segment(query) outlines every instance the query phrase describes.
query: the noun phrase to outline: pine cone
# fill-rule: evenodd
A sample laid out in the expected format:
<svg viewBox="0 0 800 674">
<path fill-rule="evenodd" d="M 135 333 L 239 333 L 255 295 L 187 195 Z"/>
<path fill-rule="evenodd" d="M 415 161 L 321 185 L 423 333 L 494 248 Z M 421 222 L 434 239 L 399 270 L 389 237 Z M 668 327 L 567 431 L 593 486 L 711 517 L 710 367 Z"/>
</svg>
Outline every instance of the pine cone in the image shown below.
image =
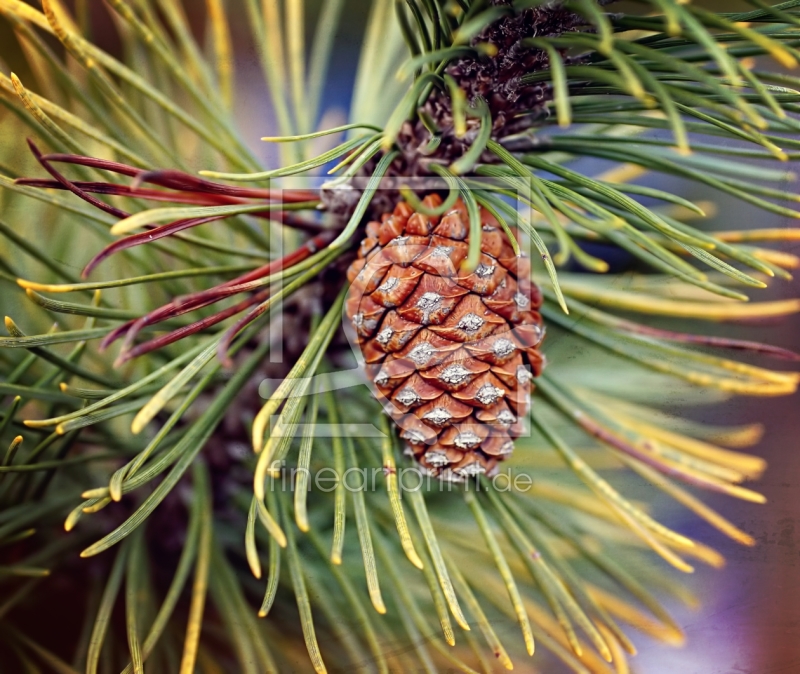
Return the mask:
<svg viewBox="0 0 800 674">
<path fill-rule="evenodd" d="M 397 425 L 409 448 L 424 469 L 444 479 L 460 481 L 469 476 L 495 471 L 498 462 L 510 454 L 530 405 L 531 379 L 540 374 L 544 360 L 538 349 L 545 333 L 539 312 L 541 293 L 530 280 L 530 258 L 515 255 L 506 235 L 490 214 L 482 209 L 481 261 L 472 273 L 464 269 L 468 248 L 468 215 L 461 201 L 441 219 L 416 212 L 405 202 L 400 202 L 392 213 L 368 224 L 357 258 L 347 272 L 351 285 L 345 309 L 356 330 L 373 392 Z M 430 208 L 442 204 L 438 195 L 429 195 L 423 202 Z"/>
</svg>

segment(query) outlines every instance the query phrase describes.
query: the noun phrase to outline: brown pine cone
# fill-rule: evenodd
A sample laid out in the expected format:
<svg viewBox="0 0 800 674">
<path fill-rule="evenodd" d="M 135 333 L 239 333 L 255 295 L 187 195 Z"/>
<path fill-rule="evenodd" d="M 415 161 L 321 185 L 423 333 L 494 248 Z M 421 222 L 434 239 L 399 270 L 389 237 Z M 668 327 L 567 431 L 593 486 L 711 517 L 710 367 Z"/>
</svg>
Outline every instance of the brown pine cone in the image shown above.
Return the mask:
<svg viewBox="0 0 800 674">
<path fill-rule="evenodd" d="M 374 394 L 400 428 L 400 434 L 424 469 L 444 479 L 460 481 L 469 476 L 494 472 L 499 461 L 510 455 L 530 404 L 531 379 L 541 373 L 543 358 L 538 349 L 545 332 L 538 311 L 542 295 L 530 279 L 530 258 L 515 255 L 506 235 L 489 213 L 482 209 L 481 261 L 472 273 L 464 269 L 468 248 L 468 214 L 460 200 L 452 210 L 440 218 L 417 213 L 405 202 L 400 202 L 391 214 L 385 213 L 379 222 L 369 222 L 356 259 L 348 269 L 349 290 L 346 309 L 356 331 Z M 438 195 L 429 195 L 423 202 L 430 208 L 442 204 Z"/>
</svg>

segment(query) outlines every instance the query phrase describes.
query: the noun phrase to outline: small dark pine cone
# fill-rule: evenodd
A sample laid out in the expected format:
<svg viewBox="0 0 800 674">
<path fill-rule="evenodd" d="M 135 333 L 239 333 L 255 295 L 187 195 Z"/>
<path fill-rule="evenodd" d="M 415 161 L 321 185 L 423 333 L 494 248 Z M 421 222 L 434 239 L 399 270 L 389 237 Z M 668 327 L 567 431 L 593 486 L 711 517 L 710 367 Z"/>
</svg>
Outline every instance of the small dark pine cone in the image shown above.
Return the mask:
<svg viewBox="0 0 800 674">
<path fill-rule="evenodd" d="M 373 392 L 400 429 L 400 434 L 424 469 L 444 479 L 460 481 L 470 476 L 495 471 L 498 462 L 509 455 L 522 429 L 522 420 L 529 409 L 533 377 L 540 375 L 544 360 L 538 349 L 545 333 L 539 312 L 542 295 L 530 279 L 530 258 L 515 255 L 506 235 L 491 215 L 482 209 L 481 260 L 473 272 L 465 270 L 469 232 L 467 211 L 461 202 L 439 219 L 416 212 L 405 202 L 400 202 L 393 211 L 368 224 L 357 258 L 347 272 L 351 285 L 345 308 L 356 330 Z M 430 195 L 423 201 L 429 209 L 442 204 L 438 195 Z"/>
</svg>

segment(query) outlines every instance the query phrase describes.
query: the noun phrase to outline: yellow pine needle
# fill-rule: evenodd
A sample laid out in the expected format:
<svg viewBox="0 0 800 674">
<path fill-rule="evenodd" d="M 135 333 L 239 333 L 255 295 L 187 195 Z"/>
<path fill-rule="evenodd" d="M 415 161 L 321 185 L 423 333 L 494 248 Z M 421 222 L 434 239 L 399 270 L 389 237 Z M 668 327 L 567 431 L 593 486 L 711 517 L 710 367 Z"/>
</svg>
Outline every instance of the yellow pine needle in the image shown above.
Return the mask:
<svg viewBox="0 0 800 674">
<path fill-rule="evenodd" d="M 5 12 L 9 12 L 22 19 L 32 23 L 38 27 L 48 32 L 52 32 L 45 16 L 40 12 L 30 5 L 19 0 L 0 0 L 0 9 Z"/>
<path fill-rule="evenodd" d="M 598 623 L 598 628 L 601 634 L 607 643 L 611 652 L 612 661 L 616 669 L 616 674 L 630 674 L 630 670 L 628 664 L 625 652 L 617 639 L 610 629 L 609 629 L 602 623 Z"/>
<path fill-rule="evenodd" d="M 565 650 L 572 650 L 566 635 L 561 630 L 556 620 L 549 615 L 546 610 L 532 600 L 525 598 L 525 604 L 526 610 L 533 621 L 543 629 L 550 638 L 554 640 Z M 582 643 L 578 640 L 578 647 L 581 653 L 577 664 L 587 669 L 592 674 L 613 674 L 611 666 L 590 648 L 584 649 Z M 573 667 L 574 671 L 582 671 Z"/>
<path fill-rule="evenodd" d="M 387 609 L 382 597 L 369 524 L 369 519 L 363 491 L 358 490 L 351 493 L 356 518 L 358 538 L 362 552 L 362 557 L 367 583 L 368 593 L 373 606 L 379 614 L 385 614 Z M 348 456 L 350 467 L 359 470 L 352 445 L 348 445 Z"/>
<path fill-rule="evenodd" d="M 76 290 L 80 290 L 83 284 L 50 284 L 33 281 L 21 278 L 17 278 L 16 281 L 17 285 L 26 290 L 30 290 L 39 292 L 56 293 L 63 293 L 72 292 Z"/>
<path fill-rule="evenodd" d="M 85 506 L 81 509 L 84 514 L 92 514 L 98 512 L 104 508 L 112 502 L 111 497 L 105 497 L 100 500 L 96 503 L 91 505 Z"/>
<path fill-rule="evenodd" d="M 465 631 L 469 631 L 470 627 L 461 609 L 446 568 L 444 560 L 429 517 L 423 496 L 417 491 L 412 491 L 409 495 L 416 517 L 426 543 L 441 587 L 451 611 L 456 621 Z"/>
<path fill-rule="evenodd" d="M 716 550 L 701 543 L 697 542 L 693 549 L 684 551 L 686 555 L 694 558 L 716 569 L 720 569 L 724 567 L 726 563 L 724 556 Z"/>
<path fill-rule="evenodd" d="M 755 137 L 760 143 L 766 149 L 779 161 L 788 162 L 789 157 L 784 150 L 764 137 L 756 131 L 747 123 L 743 123 L 741 126 L 742 130 L 746 131 L 754 135 Z M 767 128 L 766 123 L 762 125 L 757 125 L 758 128 L 763 130 Z"/>
<path fill-rule="evenodd" d="M 594 180 L 621 184 L 631 182 L 639 178 L 648 173 L 648 169 L 642 167 L 634 164 L 627 163 L 614 167 L 596 176 Z"/>
<path fill-rule="evenodd" d="M 129 464 L 118 470 L 112 475 L 109 481 L 109 494 L 113 501 L 117 502 L 121 501 L 123 494 L 123 487 L 125 478 L 128 477 L 128 472 L 130 465 Z"/>
<path fill-rule="evenodd" d="M 796 241 L 800 240 L 800 228 L 787 227 L 785 228 L 768 228 L 752 230 L 716 231 L 713 233 L 714 237 L 726 242 L 772 241 Z"/>
<path fill-rule="evenodd" d="M 267 402 L 261 408 L 254 419 L 251 435 L 254 452 L 260 454 L 256 468 L 256 476 L 265 476 L 270 467 L 268 464 L 269 456 L 265 451 L 269 439 L 265 440 L 271 419 L 281 405 L 295 393 L 303 394 L 311 384 L 310 376 L 315 372 L 341 318 L 341 311 L 346 293 L 341 292 L 336 301 L 321 322 L 304 351 L 290 371 Z M 259 479 L 256 479 L 255 487 L 257 498 L 264 483 L 259 484 Z M 277 297 L 275 294 L 268 302 Z"/>
<path fill-rule="evenodd" d="M 629 416 L 615 412 L 615 416 L 632 429 L 662 441 L 678 449 L 704 459 L 728 466 L 749 478 L 756 479 L 762 474 L 766 467 L 766 461 L 760 457 L 726 450 L 704 441 L 689 437 L 646 422 L 638 421 Z"/>
<path fill-rule="evenodd" d="M 42 5 L 46 16 L 49 20 L 48 12 L 53 13 L 57 18 L 58 23 L 64 26 L 65 29 L 73 34 L 80 35 L 80 29 L 72 17 L 70 12 L 60 0 L 42 0 Z"/>
<path fill-rule="evenodd" d="M 277 593 L 280 574 L 281 552 L 281 547 L 275 538 L 271 537 L 269 541 L 269 555 L 268 578 L 267 584 L 262 602 L 258 612 L 258 617 L 266 617 L 274 603 Z M 268 504 L 270 509 L 274 512 L 278 511 L 277 500 L 273 491 L 268 492 Z"/>
<path fill-rule="evenodd" d="M 117 236 L 122 236 L 151 223 L 150 219 L 152 211 L 162 209 L 152 209 L 137 213 L 117 221 L 109 230 L 110 234 Z"/>
<path fill-rule="evenodd" d="M 722 492 L 735 498 L 757 504 L 767 504 L 767 499 L 763 494 L 741 487 L 734 485 L 720 485 Z"/>
<path fill-rule="evenodd" d="M 64 530 L 69 533 L 75 526 L 83 513 L 83 504 L 75 508 L 70 512 L 65 520 L 64 525 Z"/>
<path fill-rule="evenodd" d="M 523 559 L 529 571 L 542 591 L 563 630 L 575 654 L 582 657 L 583 650 L 572 623 L 572 620 L 583 630 L 606 661 L 610 661 L 611 655 L 607 645 L 597 630 L 593 621 L 588 617 L 572 595 L 558 574 L 553 571 L 543 556 L 526 535 L 494 492 L 490 491 L 489 496 L 507 534 Z"/>
<path fill-rule="evenodd" d="M 257 518 L 257 501 L 252 497 L 248 515 L 245 533 L 245 549 L 246 559 L 251 572 L 256 579 L 260 579 L 262 575 L 261 562 L 258 553 L 255 537 L 255 525 Z"/>
<path fill-rule="evenodd" d="M 757 248 L 751 251 L 754 257 L 765 262 L 770 263 L 785 269 L 796 269 L 800 267 L 800 257 L 787 252 L 761 248 Z"/>
<path fill-rule="evenodd" d="M 585 652 L 574 628 L 571 623 L 564 607 L 556 598 L 552 596 L 552 589 L 548 588 L 545 584 L 540 584 L 543 593 L 547 596 L 551 609 L 556 616 L 556 620 L 560 626 L 565 636 L 570 648 L 578 658 L 582 658 Z"/>
<path fill-rule="evenodd" d="M 334 494 L 334 503 L 333 532 L 330 557 L 331 562 L 337 566 L 342 564 L 342 559 L 346 521 L 346 486 L 342 478 L 346 469 L 343 441 L 339 434 L 334 434 L 332 441 L 332 448 L 335 474 L 340 476 L 335 485 Z M 339 423 L 338 409 L 336 400 L 331 388 L 326 395 L 328 413 L 331 423 L 335 425 Z"/>
<path fill-rule="evenodd" d="M 438 620 L 446 643 L 450 646 L 455 646 L 456 642 L 448 607 L 444 594 L 440 585 L 436 574 L 432 568 L 430 563 L 426 563 L 422 569 L 424 578 L 428 586 L 429 591 Z M 421 550 L 425 547 L 420 544 L 417 536 L 412 533 Z"/>
<path fill-rule="evenodd" d="M 109 495 L 109 490 L 107 486 L 98 488 L 87 490 L 81 493 L 81 498 L 87 499 L 93 499 L 104 498 Z"/>
<path fill-rule="evenodd" d="M 12 441 L 8 449 L 8 454 L 13 454 L 23 441 L 24 439 L 22 435 L 17 435 Z"/>
<path fill-rule="evenodd" d="M 744 22 L 739 22 L 731 24 L 738 29 L 744 38 L 757 44 L 770 54 L 782 67 L 789 69 L 793 69 L 797 67 L 797 60 L 793 55 L 778 42 L 769 37 L 749 28 L 749 24 Z"/>
<path fill-rule="evenodd" d="M 692 470 L 698 474 L 710 476 L 719 480 L 738 484 L 745 480 L 745 475 L 730 467 L 702 460 L 674 449 L 650 436 L 639 436 L 633 444 L 642 451 L 663 461 Z"/>
<path fill-rule="evenodd" d="M 542 635 L 541 640 L 546 644 L 552 640 L 563 649 L 563 653 L 556 652 L 556 655 L 566 662 L 574 671 L 582 672 L 587 669 L 591 674 L 613 674 L 611 667 L 592 649 L 584 649 L 579 640 L 578 646 L 582 653 L 581 660 L 573 660 L 569 653 L 571 649 L 566 637 L 557 621 L 550 612 L 527 595 L 523 597 L 525 612 L 541 631 Z M 464 573 L 469 573 L 472 577 L 481 576 L 481 582 L 477 589 L 502 612 L 514 618 L 513 611 L 506 601 L 502 601 L 503 593 L 503 586 L 499 579 L 493 574 L 485 574 L 483 567 L 475 563 L 475 558 L 469 558 L 461 561 Z M 522 561 L 517 565 L 522 571 Z"/>
<path fill-rule="evenodd" d="M 668 204 L 661 207 L 657 207 L 653 209 L 660 214 L 683 222 L 714 217 L 718 213 L 718 208 L 715 202 L 704 200 L 699 200 L 691 202 L 702 212 L 699 213 L 684 206 L 679 204 Z M 717 232 L 709 232 L 717 239 Z"/>
<path fill-rule="evenodd" d="M 723 533 L 732 539 L 746 546 L 751 546 L 755 544 L 753 537 L 739 529 L 728 520 L 677 484 L 649 467 L 637 462 L 629 460 L 625 462 L 650 483 L 655 485 L 670 496 Z"/>
<path fill-rule="evenodd" d="M 303 570 L 303 566 L 296 544 L 294 531 L 283 507 L 279 506 L 281 513 L 281 519 L 287 524 L 288 538 L 287 554 L 292 586 L 294 590 L 298 611 L 300 615 L 301 627 L 309 657 L 317 674 L 326 674 L 327 670 L 321 655 L 316 635 L 313 616 Z"/>
<path fill-rule="evenodd" d="M 514 670 L 513 663 L 506 650 L 500 641 L 491 624 L 468 584 L 456 565 L 451 562 L 448 566 L 451 574 L 458 587 L 468 608 L 475 618 L 479 629 L 482 633 L 494 656 L 506 670 Z"/>
<path fill-rule="evenodd" d="M 535 649 L 535 644 L 528 617 L 525 612 L 523 603 L 514 576 L 487 520 L 479 502 L 472 492 L 466 491 L 465 500 L 470 508 L 502 578 L 522 631 L 528 655 L 533 656 Z"/>
<path fill-rule="evenodd" d="M 796 382 L 772 383 L 757 382 L 753 383 L 727 379 L 722 379 L 696 372 L 686 372 L 685 376 L 686 380 L 701 387 L 708 388 L 718 388 L 722 391 L 742 395 L 764 396 L 766 397 L 787 395 L 795 392 L 797 387 Z"/>
<path fill-rule="evenodd" d="M 283 38 L 280 3 L 276 0 L 267 0 L 262 3 L 264 24 L 268 32 L 268 42 L 267 46 L 274 71 L 270 75 L 276 79 L 276 86 L 281 90 L 285 85 L 285 75 L 286 71 L 285 60 L 285 52 Z"/>
<path fill-rule="evenodd" d="M 630 625 L 636 629 L 657 640 L 676 646 L 685 644 L 685 638 L 683 634 L 651 617 L 634 605 L 626 601 L 616 594 L 607 591 L 591 583 L 586 583 L 586 589 L 590 596 L 613 616 Z"/>
<path fill-rule="evenodd" d="M 515 442 L 515 447 L 524 452 L 529 451 L 538 455 L 524 458 L 524 464 L 534 469 L 552 469 L 562 467 L 564 462 L 557 453 L 544 450 L 544 448 L 538 447 L 532 439 L 526 438 L 517 438 Z M 617 470 L 624 467 L 618 458 L 599 446 L 578 446 L 574 448 L 590 467 L 596 470 Z M 513 455 L 508 461 L 509 468 L 514 466 L 516 460 Z"/>
<path fill-rule="evenodd" d="M 434 568 L 430 557 L 424 557 L 423 573 L 444 638 L 448 645 L 456 646 L 455 636 L 450 618 L 450 611 L 447 600 L 444 594 L 443 587 Z M 411 533 L 416 546 L 423 552 L 426 547 L 420 540 L 416 532 L 412 531 Z M 448 543 L 453 543 L 451 532 L 443 532 Z M 456 541 L 457 546 L 463 541 Z M 468 631 L 466 635 L 471 636 Z M 387 552 L 384 547 L 384 554 Z"/>
<path fill-rule="evenodd" d="M 309 531 L 310 527 L 307 511 L 307 499 L 309 488 L 311 455 L 313 450 L 316 425 L 319 407 L 319 397 L 316 393 L 317 387 L 312 387 L 311 403 L 305 421 L 305 425 L 302 435 L 300 450 L 297 462 L 297 473 L 295 481 L 294 507 L 295 521 L 299 529 L 305 533 Z M 312 329 L 317 326 L 312 323 Z"/>
<path fill-rule="evenodd" d="M 273 478 L 279 477 L 281 473 L 281 461 L 278 456 L 286 453 L 282 450 L 287 447 L 295 435 L 303 410 L 302 402 L 298 402 L 290 408 L 286 406 L 271 431 L 272 435 L 268 439 L 262 454 L 259 458 L 259 464 L 268 466 L 266 474 Z M 264 457 L 263 463 L 260 459 Z"/>
<path fill-rule="evenodd" d="M 230 28 L 225 11 L 223 0 L 206 0 L 208 17 L 211 28 L 218 82 L 221 96 L 224 105 L 227 110 L 232 109 L 233 99 L 233 52 L 231 41 Z"/>
<path fill-rule="evenodd" d="M 551 577 L 552 581 L 559 591 L 561 601 L 567 611 L 581 628 L 587 634 L 589 639 L 604 659 L 608 662 L 612 662 L 612 654 L 605 640 L 598 630 L 595 622 L 588 617 L 569 591 L 562 580 L 554 574 L 550 568 L 546 567 L 546 574 Z"/>
<path fill-rule="evenodd" d="M 16 74 L 11 71 L 10 78 L 14 90 L 19 97 L 25 107 L 36 119 L 42 125 L 55 133 L 61 140 L 65 140 L 66 134 L 52 122 L 32 98 Z"/>
<path fill-rule="evenodd" d="M 536 480 L 526 494 L 532 498 L 547 500 L 579 510 L 591 516 L 607 520 L 613 517 L 609 512 L 609 508 L 601 501 L 594 497 L 591 492 L 558 484 L 544 479 Z"/>
<path fill-rule="evenodd" d="M 616 512 L 625 514 L 625 519 L 635 520 L 640 526 L 682 547 L 689 547 L 693 546 L 693 541 L 671 530 L 657 522 L 628 501 L 605 480 L 594 471 L 558 436 L 538 418 L 534 418 L 534 422 L 554 448 L 559 452 L 570 467 L 591 490 Z"/>
<path fill-rule="evenodd" d="M 44 428 L 53 425 L 52 420 L 23 420 L 23 424 L 27 427 L 32 428 Z"/>
<path fill-rule="evenodd" d="M 666 561 L 675 568 L 685 573 L 694 573 L 694 568 L 673 552 L 665 545 L 660 542 L 653 534 L 632 517 L 622 510 L 612 506 L 619 517 L 633 532 L 641 538 L 658 554 Z"/>
<path fill-rule="evenodd" d="M 735 301 L 690 301 L 667 299 L 640 292 L 621 291 L 609 288 L 593 288 L 587 285 L 568 280 L 560 282 L 564 292 L 582 300 L 589 300 L 603 306 L 610 306 L 620 310 L 657 315 L 698 319 L 710 321 L 751 320 L 786 316 L 800 312 L 800 299 L 777 300 L 754 303 L 743 303 Z"/>
<path fill-rule="evenodd" d="M 132 434 L 137 435 L 142 432 L 149 423 L 178 393 L 182 387 L 186 383 L 206 365 L 213 356 L 215 346 L 197 356 L 188 366 L 150 398 L 146 404 L 138 411 L 131 423 L 130 429 Z"/>
<path fill-rule="evenodd" d="M 252 431 L 253 447 L 255 453 L 259 454 L 259 462 L 256 469 L 256 474 L 266 477 L 269 468 L 268 463 L 269 455 L 267 451 L 270 439 L 262 440 L 266 437 L 266 432 L 272 416 L 277 410 L 283 399 L 277 399 L 279 393 L 282 393 L 283 384 L 291 380 L 287 377 L 273 396 L 261 409 L 254 419 Z M 263 460 L 264 465 L 260 466 Z"/>
<path fill-rule="evenodd" d="M 384 435 L 381 441 L 382 461 L 387 493 L 389 498 L 391 508 L 401 545 L 407 557 L 416 568 L 423 569 L 423 563 L 413 545 L 403 507 L 399 489 L 396 464 L 393 452 L 392 432 L 385 417 L 381 418 L 381 429 Z"/>
<path fill-rule="evenodd" d="M 695 478 L 713 486 L 714 489 L 729 496 L 750 502 L 760 504 L 766 503 L 766 497 L 759 493 L 746 488 L 725 482 L 704 471 L 690 465 L 685 462 L 671 458 L 667 458 L 662 456 L 659 460 L 665 465 L 680 471 L 691 478 Z"/>
<path fill-rule="evenodd" d="M 762 504 L 766 503 L 766 498 L 761 494 L 751 490 L 729 483 L 717 478 L 705 471 L 692 466 L 683 461 L 672 458 L 660 457 L 659 461 L 665 465 L 680 471 L 689 477 L 700 480 L 714 487 L 708 487 L 730 496 L 743 500 L 754 503 Z"/>
<path fill-rule="evenodd" d="M 602 404 L 604 410 L 612 410 L 618 417 L 631 420 L 658 433 L 667 433 L 668 442 L 674 437 L 673 444 L 689 441 L 690 445 L 679 447 L 685 451 L 699 451 L 700 445 L 691 444 L 697 441 L 724 453 L 725 460 L 720 463 L 742 461 L 736 467 L 746 473 L 766 463 L 759 457 L 738 452 L 730 452 L 715 445 L 722 445 L 728 448 L 745 448 L 753 446 L 760 441 L 764 433 L 764 425 L 757 423 L 734 426 L 714 426 L 694 421 L 690 422 L 658 411 L 650 407 L 629 402 L 606 395 L 599 395 L 595 392 L 584 388 L 575 388 L 577 394 L 588 401 Z M 667 426 L 685 429 L 681 432 L 665 430 Z M 658 426 L 653 420 L 658 420 Z"/>
<path fill-rule="evenodd" d="M 273 517 L 262 500 L 256 499 L 256 506 L 258 518 L 264 526 L 267 531 L 276 541 L 280 547 L 285 548 L 287 544 L 287 538 L 282 528 Z"/>
<path fill-rule="evenodd" d="M 196 567 L 183 652 L 180 665 L 179 674 L 193 674 L 199 645 L 205 604 L 207 594 L 212 551 L 213 526 L 211 509 L 208 503 L 211 494 L 207 493 L 203 496 L 206 501 L 202 518 Z"/>
<path fill-rule="evenodd" d="M 739 428 L 719 430 L 708 437 L 717 443 L 730 448 L 741 448 L 750 447 L 758 443 L 764 435 L 764 428 L 762 424 L 752 424 Z"/>
</svg>

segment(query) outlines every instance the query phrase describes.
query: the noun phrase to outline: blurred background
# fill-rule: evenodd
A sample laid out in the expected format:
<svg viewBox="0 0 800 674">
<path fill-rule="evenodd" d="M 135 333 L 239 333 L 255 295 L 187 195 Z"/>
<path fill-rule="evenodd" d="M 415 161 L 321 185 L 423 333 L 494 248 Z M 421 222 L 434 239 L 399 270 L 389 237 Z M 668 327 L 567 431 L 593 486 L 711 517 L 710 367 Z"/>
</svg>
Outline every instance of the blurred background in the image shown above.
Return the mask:
<svg viewBox="0 0 800 674">
<path fill-rule="evenodd" d="M 670 525 L 719 549 L 728 561 L 722 572 L 702 567 L 687 581 L 703 603 L 694 611 L 673 605 L 676 617 L 689 639 L 680 650 L 652 642 L 637 634 L 631 635 L 640 652 L 632 663 L 636 671 L 648 674 L 788 674 L 800 671 L 800 479 L 800 400 L 796 397 L 772 399 L 744 398 L 694 411 L 680 407 L 680 400 L 674 400 L 675 410 L 709 423 L 736 425 L 762 421 L 766 428 L 763 439 L 753 450 L 768 459 L 770 468 L 757 488 L 768 497 L 768 505 L 760 506 L 708 494 L 705 500 L 758 540 L 756 548 L 742 548 L 677 508 L 671 511 Z M 276 161 L 268 146 L 258 141 L 261 136 L 275 132 L 268 94 L 246 29 L 244 11 L 236 12 L 235 5 L 242 0 L 227 0 L 234 31 L 236 91 L 236 107 L 243 136 L 268 166 Z M 348 108 L 362 33 L 370 6 L 369 0 L 348 0 L 337 38 L 337 47 L 323 95 L 328 113 L 321 126 L 335 126 Z M 720 194 L 714 194 L 683 180 L 657 178 L 658 186 L 697 201 L 715 200 L 716 212 L 708 221 L 709 229 L 798 226 L 796 222 L 781 219 Z M 800 351 L 800 316 L 774 323 L 753 325 L 719 325 L 716 330 L 733 337 L 763 341 Z M 94 40 L 107 51 L 118 53 L 112 21 L 100 0 L 68 3 L 89 23 Z M 12 69 L 25 79 L 26 69 L 10 29 L 0 21 L 1 66 L 6 74 Z M 800 280 L 777 284 L 762 293 L 765 300 L 800 296 Z M 3 132 L 6 109 L 0 106 L 0 143 L 5 157 L 10 146 L 22 155 L 28 154 L 22 139 Z M 184 2 L 198 36 L 203 36 L 205 3 L 198 0 Z M 703 6 L 724 12 L 753 8 L 749 3 L 703 0 Z M 628 495 L 645 501 L 653 499 L 644 483 Z M 309 0 L 305 5 L 310 17 L 317 13 L 320 0 Z M 783 245 L 783 250 L 800 254 L 800 242 Z M 793 180 L 792 171 L 800 168 L 786 165 L 786 180 Z M 0 308 L 5 314 L 9 307 L 0 294 Z M 622 9 L 626 2 L 613 5 Z"/>
</svg>

